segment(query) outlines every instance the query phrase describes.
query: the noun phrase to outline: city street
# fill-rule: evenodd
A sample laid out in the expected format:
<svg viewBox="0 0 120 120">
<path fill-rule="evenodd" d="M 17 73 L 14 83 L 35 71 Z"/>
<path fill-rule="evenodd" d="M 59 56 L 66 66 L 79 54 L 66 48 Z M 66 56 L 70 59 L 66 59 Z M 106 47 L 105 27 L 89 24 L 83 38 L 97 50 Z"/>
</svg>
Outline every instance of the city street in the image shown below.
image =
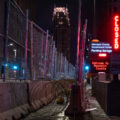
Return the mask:
<svg viewBox="0 0 120 120">
<path fill-rule="evenodd" d="M 0 0 L 0 120 L 120 120 L 120 0 Z M 66 116 L 70 114 L 72 116 Z"/>
<path fill-rule="evenodd" d="M 91 90 L 89 87 L 88 90 L 85 92 L 87 92 L 88 104 L 88 109 L 91 108 L 95 108 L 97 109 L 89 112 L 86 112 L 84 115 L 79 117 L 77 116 L 67 117 L 69 116 L 64 115 L 65 107 L 66 109 L 69 103 L 67 104 L 63 103 L 65 104 L 60 105 L 56 104 L 56 102 L 54 99 L 53 102 L 48 105 L 43 107 L 37 111 L 33 113 L 32 113 L 25 118 L 21 120 L 120 120 L 120 117 L 116 117 L 114 116 L 110 117 L 105 114 L 103 110 L 100 106 L 99 104 L 94 97 L 91 97 Z"/>
</svg>

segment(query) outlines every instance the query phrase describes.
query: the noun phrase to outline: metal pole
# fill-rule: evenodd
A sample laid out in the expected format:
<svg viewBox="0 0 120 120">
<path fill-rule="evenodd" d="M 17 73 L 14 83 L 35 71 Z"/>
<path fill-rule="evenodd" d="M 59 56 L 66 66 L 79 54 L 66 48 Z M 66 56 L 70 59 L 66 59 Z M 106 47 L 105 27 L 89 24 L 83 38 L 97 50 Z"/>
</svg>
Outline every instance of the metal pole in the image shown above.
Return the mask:
<svg viewBox="0 0 120 120">
<path fill-rule="evenodd" d="M 46 36 L 46 41 L 45 54 L 45 58 L 44 71 L 44 79 L 46 74 L 46 70 L 47 58 L 47 53 L 48 41 L 48 31 L 47 29 Z"/>
<path fill-rule="evenodd" d="M 81 58 L 82 62 L 81 60 L 82 65 L 81 70 L 82 74 L 81 75 L 83 80 L 84 74 L 84 67 L 83 69 L 84 65 L 84 61 L 85 47 L 86 38 L 87 24 L 87 20 L 86 18 L 83 30 L 83 34 L 82 43 L 82 49 L 81 52 L 82 52 L 81 56 L 82 54 Z"/>
<path fill-rule="evenodd" d="M 9 24 L 9 20 L 10 6 L 10 0 L 7 0 L 7 4 L 6 13 L 5 12 L 6 16 L 5 21 L 5 26 L 4 37 L 5 35 L 4 40 L 4 57 L 3 70 L 3 80 L 5 83 L 6 75 L 6 70 L 5 65 L 7 62 L 7 55 L 8 49 L 7 51 L 8 43 L 8 34 Z"/>
<path fill-rule="evenodd" d="M 64 60 L 65 58 L 64 70 L 65 78 L 67 78 L 67 76 L 66 71 L 67 73 L 66 66 L 67 64 L 66 59 L 66 55 L 65 57 Z"/>
<path fill-rule="evenodd" d="M 85 47 L 86 34 L 87 26 L 87 20 L 86 18 L 85 23 L 83 30 L 82 44 L 80 51 L 80 66 L 79 77 L 80 75 L 79 80 L 79 84 L 80 82 L 81 89 L 80 94 L 81 92 L 81 98 L 82 106 L 85 110 L 86 106 L 85 99 L 84 86 L 83 78 L 84 76 L 84 61 Z"/>
<path fill-rule="evenodd" d="M 77 54 L 76 67 L 76 78 L 77 76 L 76 80 L 76 84 L 77 86 L 77 82 L 79 78 L 77 78 L 82 76 L 79 76 L 79 62 L 80 48 L 80 38 L 81 24 L 81 0 L 79 0 L 79 5 L 78 18 L 78 33 L 77 46 Z"/>
<path fill-rule="evenodd" d="M 31 80 L 33 80 L 33 22 L 31 22 Z"/>
<path fill-rule="evenodd" d="M 54 67 L 55 63 L 54 65 L 55 57 L 54 58 L 55 54 L 55 42 L 53 42 L 53 46 L 52 55 L 52 68 L 51 66 L 52 70 L 51 69 L 52 73 L 52 80 L 54 77 Z"/>
<path fill-rule="evenodd" d="M 54 79 L 56 76 L 55 77 L 56 73 L 56 65 L 57 67 L 56 60 L 57 59 L 56 55 L 57 57 L 56 53 L 57 55 L 56 48 L 55 46 L 55 50 L 54 59 Z"/>
<path fill-rule="evenodd" d="M 27 49 L 28 45 L 27 47 L 28 39 L 28 25 L 29 21 L 28 16 L 29 12 L 27 8 L 26 13 L 26 33 L 25 46 L 25 52 L 24 65 L 24 81 L 26 81 L 27 67 Z"/>
<path fill-rule="evenodd" d="M 63 63 L 62 58 L 62 52 L 60 55 L 60 76 L 61 74 L 60 79 L 62 75 L 62 71 L 63 73 L 62 69 L 63 65 L 62 61 Z"/>
<path fill-rule="evenodd" d="M 83 29 L 82 42 L 81 41 L 82 45 L 80 49 L 80 69 L 79 74 L 80 78 L 79 76 L 79 81 L 82 85 L 83 74 L 84 74 L 83 70 L 85 69 L 83 69 L 84 63 L 84 59 L 85 45 L 86 36 L 87 24 L 87 20 L 86 18 L 84 28 Z"/>
<path fill-rule="evenodd" d="M 81 81 L 78 80 L 82 78 L 81 77 L 79 73 L 80 71 L 80 66 L 81 68 L 80 63 L 80 44 L 81 38 L 80 40 L 81 34 L 80 35 L 81 31 L 81 0 L 79 0 L 79 4 L 78 19 L 78 32 L 77 47 L 77 53 L 76 68 L 76 83 L 74 88 L 74 92 L 75 92 L 73 96 L 74 96 L 73 101 L 74 116 L 74 118 L 77 111 L 78 106 L 80 110 L 82 107 L 81 103 L 82 105 L 81 101 L 82 102 L 81 100 L 82 98 L 81 97 Z M 77 101 L 79 95 L 80 97 L 80 101 L 79 99 L 80 105 L 81 106 L 76 105 L 78 104 Z M 78 90 L 80 90 L 80 94 L 80 95 L 76 94 L 79 93 L 79 91 Z M 79 85 L 80 89 L 77 89 L 78 88 L 77 85 L 78 87 Z"/>
<path fill-rule="evenodd" d="M 65 78 L 65 56 L 63 54 L 63 74 Z"/>
<path fill-rule="evenodd" d="M 42 41 L 41 45 L 42 43 L 41 48 L 41 60 L 40 61 L 42 62 L 40 62 L 42 66 L 43 64 L 42 65 L 43 61 L 42 63 L 43 55 L 43 43 L 44 33 L 42 33 Z M 43 78 L 42 70 L 40 74 Z"/>
</svg>

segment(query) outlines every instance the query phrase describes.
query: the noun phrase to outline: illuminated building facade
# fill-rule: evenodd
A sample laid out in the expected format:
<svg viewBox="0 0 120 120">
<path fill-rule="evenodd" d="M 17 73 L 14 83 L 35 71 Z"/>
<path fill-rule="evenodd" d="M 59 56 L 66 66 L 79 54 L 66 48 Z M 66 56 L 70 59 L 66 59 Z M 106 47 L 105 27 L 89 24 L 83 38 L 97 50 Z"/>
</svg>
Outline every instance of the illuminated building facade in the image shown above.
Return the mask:
<svg viewBox="0 0 120 120">
<path fill-rule="evenodd" d="M 65 55 L 70 62 L 70 25 L 69 16 L 68 9 L 65 7 L 56 7 L 54 8 L 53 17 L 53 38 L 55 41 L 56 47 L 58 51 L 58 52 L 63 53 L 64 57 Z"/>
</svg>

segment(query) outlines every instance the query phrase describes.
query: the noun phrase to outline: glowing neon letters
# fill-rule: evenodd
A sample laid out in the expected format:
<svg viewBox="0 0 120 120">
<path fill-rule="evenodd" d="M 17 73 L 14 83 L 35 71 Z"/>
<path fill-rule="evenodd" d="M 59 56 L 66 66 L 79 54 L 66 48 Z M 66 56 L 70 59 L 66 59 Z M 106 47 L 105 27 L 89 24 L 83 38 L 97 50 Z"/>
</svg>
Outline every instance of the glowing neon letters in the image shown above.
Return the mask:
<svg viewBox="0 0 120 120">
<path fill-rule="evenodd" d="M 118 25 L 119 20 L 119 16 L 117 14 L 114 18 L 115 22 L 115 26 L 114 29 L 115 33 L 114 40 L 114 49 L 119 49 L 119 23 Z"/>
<path fill-rule="evenodd" d="M 99 57 L 106 57 L 108 55 L 105 53 L 99 53 Z"/>
<path fill-rule="evenodd" d="M 98 42 L 100 43 L 91 43 L 91 52 L 94 53 L 111 53 L 112 51 L 112 45 L 111 47 L 109 43 L 104 43 Z"/>
<path fill-rule="evenodd" d="M 97 61 L 92 61 L 92 64 L 95 69 L 95 70 L 100 71 L 106 71 L 108 67 L 109 63 L 110 62 L 105 61 L 107 62 Z"/>
</svg>

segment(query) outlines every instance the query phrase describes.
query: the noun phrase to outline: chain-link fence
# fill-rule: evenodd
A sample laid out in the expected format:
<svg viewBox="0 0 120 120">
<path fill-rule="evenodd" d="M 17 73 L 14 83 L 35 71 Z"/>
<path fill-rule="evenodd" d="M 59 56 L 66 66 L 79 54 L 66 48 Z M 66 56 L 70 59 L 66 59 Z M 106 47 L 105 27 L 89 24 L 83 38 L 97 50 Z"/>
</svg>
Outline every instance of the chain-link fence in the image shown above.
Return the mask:
<svg viewBox="0 0 120 120">
<path fill-rule="evenodd" d="M 0 34 L 0 60 L 1 78 L 3 73 L 5 75 L 5 79 L 22 79 L 26 80 L 27 79 L 32 80 L 51 79 L 58 79 L 70 77 L 70 75 L 75 76 L 71 74 L 76 72 L 75 71 L 74 66 L 69 63 L 66 58 L 62 53 L 57 52 L 53 38 L 49 33 L 48 31 L 45 31 L 32 21 L 29 20 L 29 14 L 24 14 L 20 8 L 14 0 L 7 0 L 6 7 L 6 12 L 4 11 L 5 16 L 6 16 L 4 20 L 3 13 L 1 14 L 1 19 L 4 21 L 0 22 L 0 27 L 1 25 Z M 2 1 L 0 5 L 1 7 L 3 5 L 6 0 L 2 0 Z M 4 66 L 5 70 L 2 68 Z"/>
<path fill-rule="evenodd" d="M 25 54 L 26 48 L 25 50 L 26 38 L 26 33 L 29 31 L 26 31 L 26 27 L 27 21 L 25 21 L 29 18 L 26 18 L 26 16 L 19 7 L 14 1 L 10 0 L 10 6 L 8 6 L 9 8 L 8 29 L 8 36 L 7 51 L 7 59 L 6 64 L 9 64 L 6 67 L 6 79 L 12 78 L 23 79 L 24 79 L 25 67 Z M 28 79 L 30 79 L 30 47 L 30 39 L 28 39 L 27 44 L 28 44 L 27 51 L 27 60 L 26 77 Z"/>
</svg>

